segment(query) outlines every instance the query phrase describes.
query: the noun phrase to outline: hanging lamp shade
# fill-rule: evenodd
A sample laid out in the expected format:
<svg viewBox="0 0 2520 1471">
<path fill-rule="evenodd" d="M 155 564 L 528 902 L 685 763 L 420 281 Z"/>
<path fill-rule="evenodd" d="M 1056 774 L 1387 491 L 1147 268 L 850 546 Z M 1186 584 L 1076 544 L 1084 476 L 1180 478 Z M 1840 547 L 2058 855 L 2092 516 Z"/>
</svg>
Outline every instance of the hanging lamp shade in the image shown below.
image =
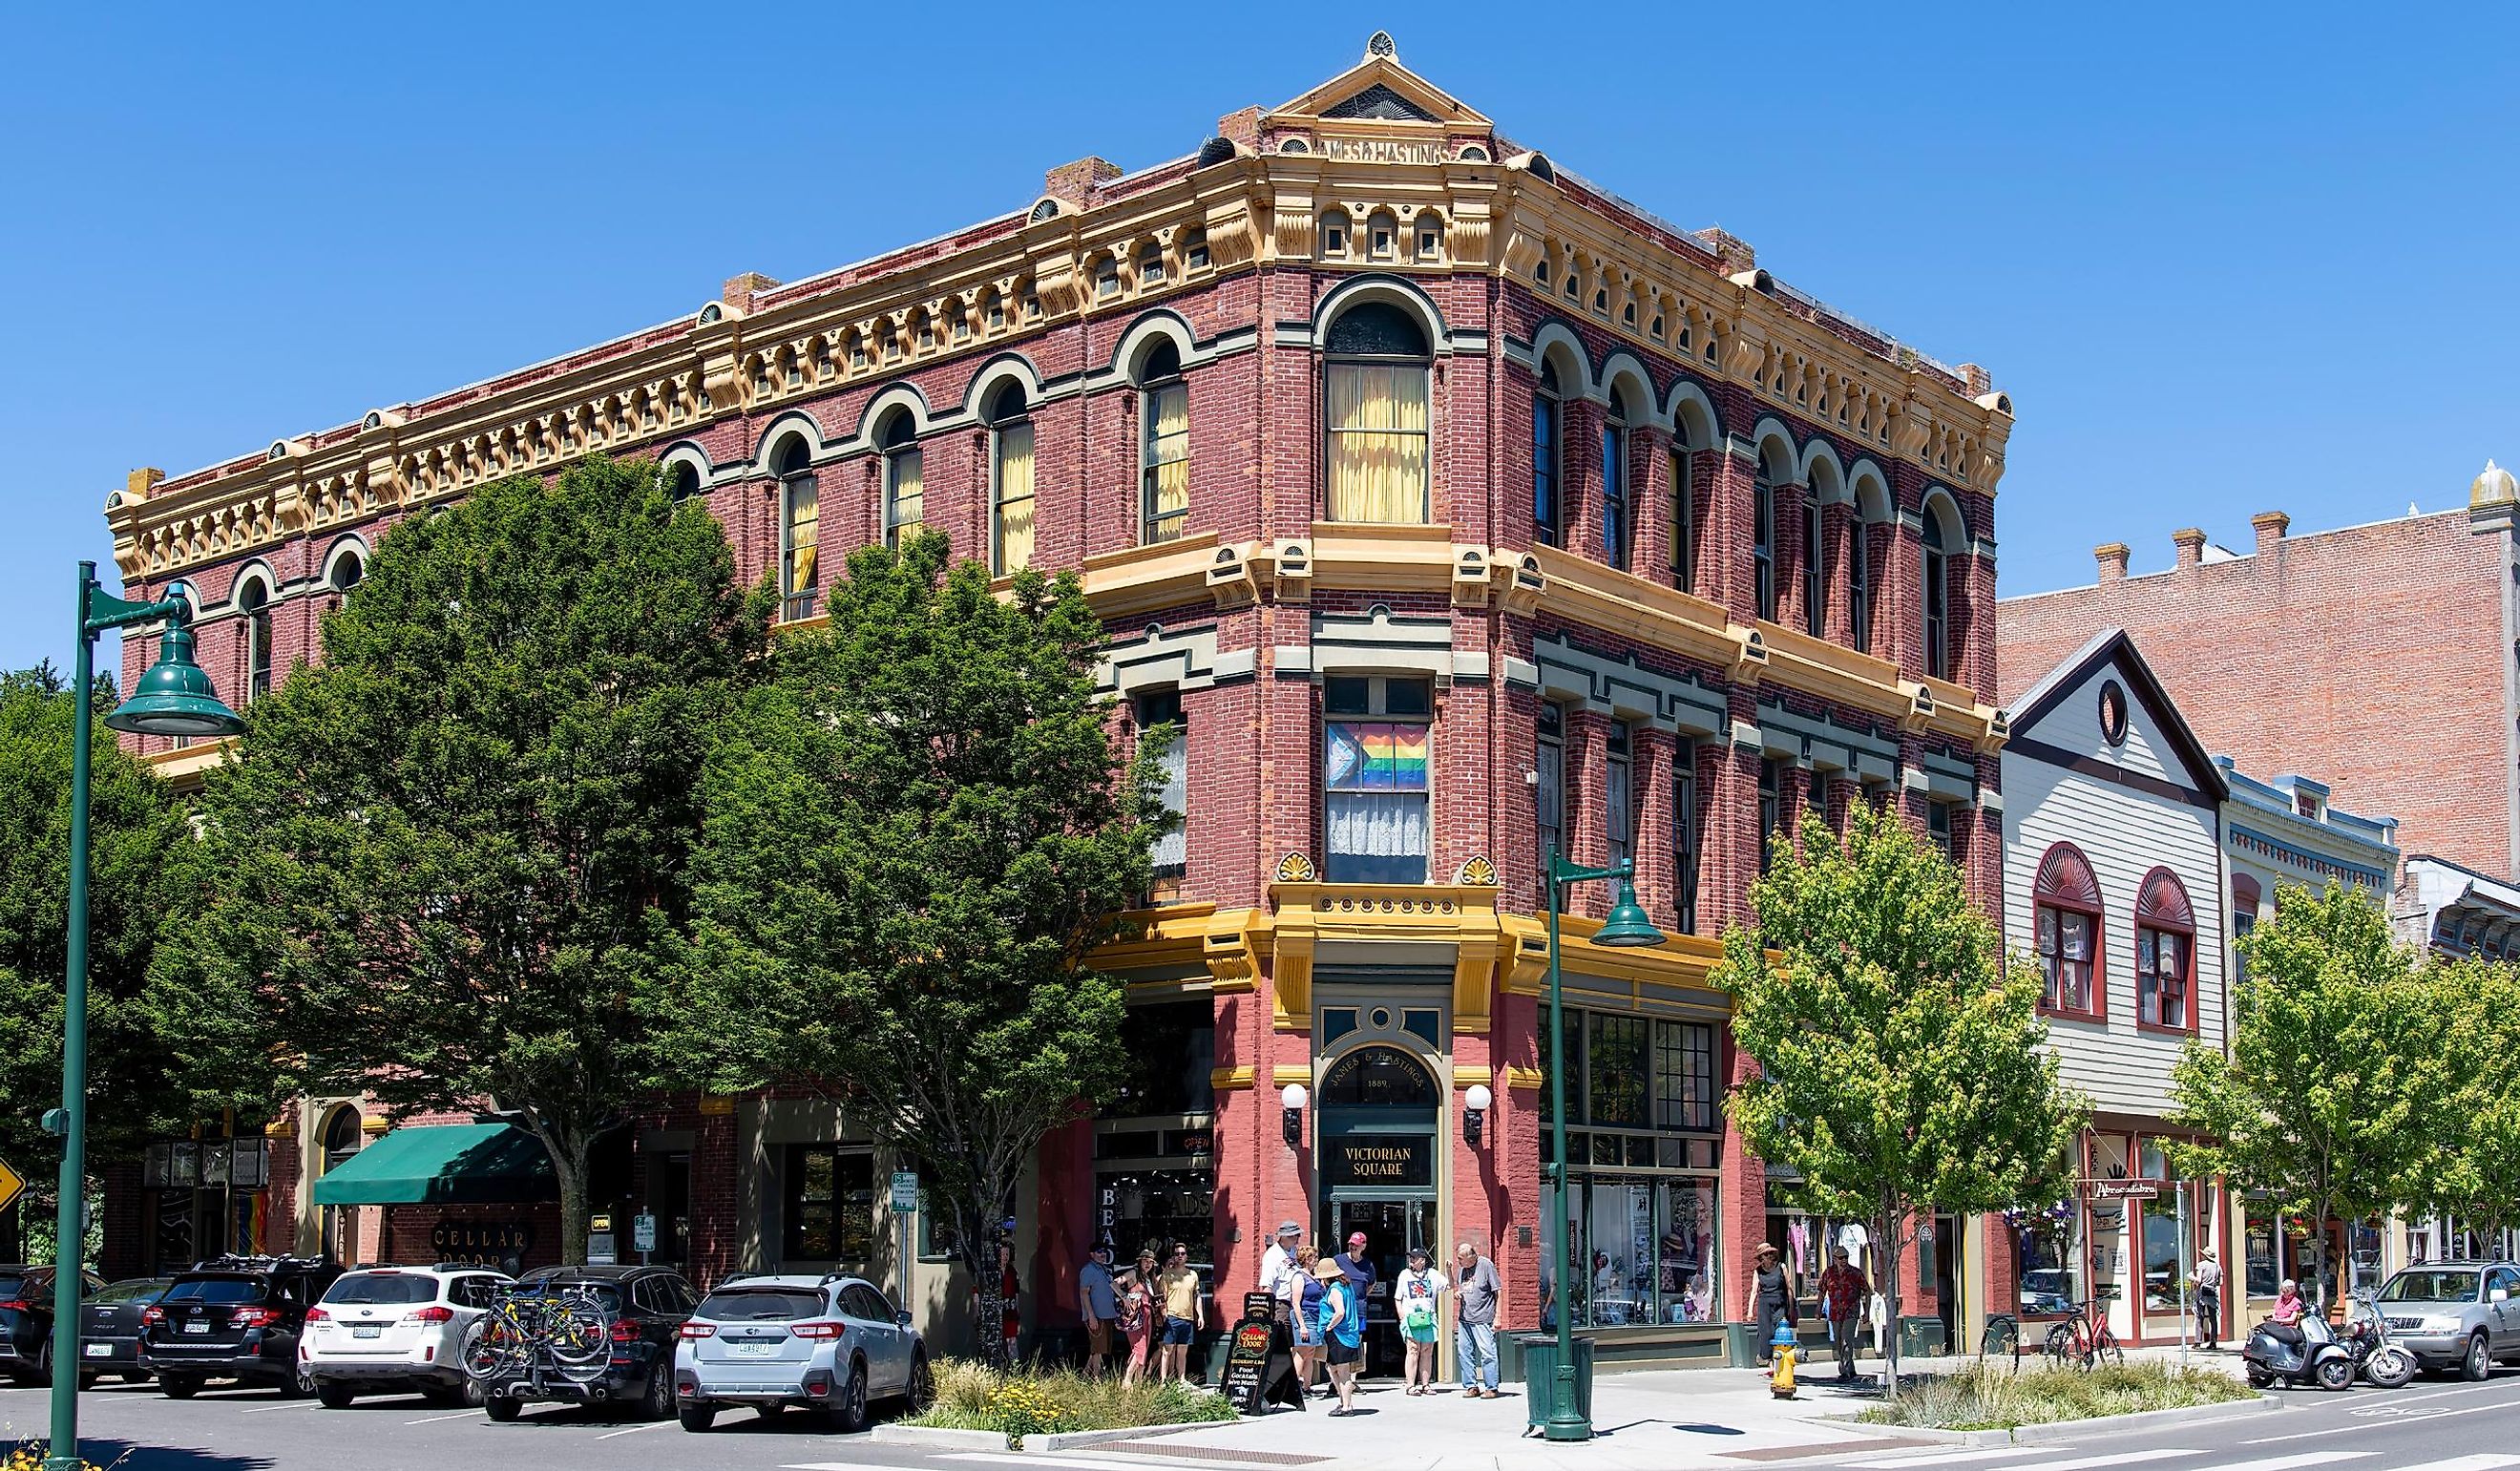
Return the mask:
<svg viewBox="0 0 2520 1471">
<path fill-rule="evenodd" d="M 1605 921 L 1592 937 L 1592 943 L 1598 946 L 1624 947 L 1646 947 L 1662 944 L 1666 937 L 1650 920 L 1637 901 L 1632 879 L 1622 878 L 1617 893 L 1616 901 Z"/>
<path fill-rule="evenodd" d="M 158 659 L 143 675 L 130 695 L 104 718 L 106 726 L 122 733 L 170 736 L 226 736 L 243 731 L 244 720 L 218 698 L 208 674 L 194 660 L 195 638 L 188 626 L 171 625 L 162 636 Z"/>
</svg>

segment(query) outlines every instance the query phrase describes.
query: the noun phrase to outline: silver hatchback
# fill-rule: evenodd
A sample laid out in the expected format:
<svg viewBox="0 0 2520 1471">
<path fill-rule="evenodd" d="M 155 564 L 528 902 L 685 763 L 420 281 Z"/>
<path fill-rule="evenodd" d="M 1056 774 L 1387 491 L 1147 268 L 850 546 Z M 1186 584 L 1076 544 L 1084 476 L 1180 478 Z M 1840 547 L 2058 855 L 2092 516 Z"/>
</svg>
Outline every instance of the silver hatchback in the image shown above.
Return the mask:
<svg viewBox="0 0 2520 1471">
<path fill-rule="evenodd" d="M 819 1411 L 832 1428 L 853 1432 L 866 1428 L 874 1400 L 900 1399 L 919 1410 L 932 1398 L 932 1379 L 922 1337 L 875 1285 L 852 1276 L 762 1275 L 729 1278 L 712 1291 L 681 1328 L 673 1368 L 678 1417 L 686 1431 L 706 1431 L 720 1407 L 749 1405 L 767 1414 L 791 1405 Z"/>
<path fill-rule="evenodd" d="M 2520 1267 L 2510 1263 L 2437 1263 L 2406 1268 L 2389 1278 L 2377 1295 L 2378 1310 L 2387 1319 L 2393 1338 L 2428 1368 L 2454 1368 L 2467 1380 L 2487 1379 L 2493 1363 L 2520 1358 Z"/>
</svg>

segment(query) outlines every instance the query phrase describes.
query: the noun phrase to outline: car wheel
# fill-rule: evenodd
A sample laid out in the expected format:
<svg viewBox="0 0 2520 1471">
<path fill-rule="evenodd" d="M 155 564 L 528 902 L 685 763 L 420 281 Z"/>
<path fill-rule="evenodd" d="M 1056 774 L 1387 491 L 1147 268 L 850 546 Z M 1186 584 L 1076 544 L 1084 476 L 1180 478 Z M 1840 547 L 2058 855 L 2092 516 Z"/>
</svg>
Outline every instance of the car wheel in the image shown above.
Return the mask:
<svg viewBox="0 0 2520 1471">
<path fill-rule="evenodd" d="M 31 1370 L 24 1376 L 23 1383 L 44 1388 L 52 1383 L 51 1366 L 52 1345 L 48 1337 L 38 1344 Z"/>
<path fill-rule="evenodd" d="M 676 1416 L 683 1429 L 692 1433 L 701 1433 L 710 1430 L 716 1415 L 716 1406 L 706 1402 L 688 1402 L 677 1405 Z"/>
<path fill-rule="evenodd" d="M 489 1420 L 502 1423 L 514 1421 L 519 1416 L 521 1409 L 521 1401 L 502 1397 L 486 1399 L 482 1407 Z"/>
<path fill-rule="evenodd" d="M 851 1366 L 848 1378 L 841 1391 L 828 1409 L 834 1428 L 843 1433 L 855 1434 L 866 1430 L 869 1421 L 867 1377 L 864 1361 L 854 1361 Z"/>
<path fill-rule="evenodd" d="M 914 1357 L 904 1398 L 912 1414 L 923 1413 L 933 1404 L 935 1389 L 933 1372 L 922 1353 Z"/>
<path fill-rule="evenodd" d="M 197 1395 L 202 1387 L 202 1381 L 191 1377 L 171 1375 L 159 1376 L 158 1385 L 162 1393 L 168 1398 L 178 1400 L 188 1400 Z"/>
<path fill-rule="evenodd" d="M 280 1383 L 280 1393 L 284 1399 L 298 1399 L 307 1397 L 316 1393 L 316 1385 L 309 1366 L 301 1362 L 294 1365 L 287 1377 Z"/>
<path fill-rule="evenodd" d="M 2460 1377 L 2469 1382 L 2483 1382 L 2490 1377 L 2492 1363 L 2487 1336 L 2481 1331 L 2472 1336 L 2459 1365 Z"/>
<path fill-rule="evenodd" d="M 644 1389 L 641 1404 L 643 1418 L 652 1421 L 662 1421 L 675 1413 L 675 1400 L 670 1368 L 661 1361 L 652 1366 Z"/>
<path fill-rule="evenodd" d="M 318 1381 L 315 1386 L 316 1395 L 323 1407 L 335 1409 L 350 1407 L 356 1400 L 355 1391 L 347 1384 L 331 1381 Z"/>
<path fill-rule="evenodd" d="M 2330 1391 L 2341 1391 L 2350 1388 L 2355 1377 L 2355 1369 L 2351 1360 L 2341 1357 L 2332 1357 L 2321 1361 L 2316 1366 L 2315 1377 L 2320 1388 Z"/>
</svg>

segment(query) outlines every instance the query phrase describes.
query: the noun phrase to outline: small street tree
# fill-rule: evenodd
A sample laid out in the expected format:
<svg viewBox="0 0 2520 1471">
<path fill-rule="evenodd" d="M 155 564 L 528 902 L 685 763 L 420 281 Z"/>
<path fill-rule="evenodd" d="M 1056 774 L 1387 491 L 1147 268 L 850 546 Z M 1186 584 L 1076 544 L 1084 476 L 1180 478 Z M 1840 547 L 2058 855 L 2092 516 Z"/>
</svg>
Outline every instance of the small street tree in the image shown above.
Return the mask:
<svg viewBox="0 0 2520 1471">
<path fill-rule="evenodd" d="M 2394 942 L 2378 901 L 2331 881 L 2322 894 L 2292 885 L 2277 888 L 2273 913 L 2236 942 L 2248 975 L 2234 990 L 2229 1050 L 2190 1041 L 2174 1070 L 2172 1121 L 2210 1140 L 2171 1150 L 2183 1174 L 2223 1176 L 2236 1189 L 2268 1191 L 2323 1231 L 2331 1221 L 2357 1222 L 2425 1198 L 2440 1127 L 2456 1093 L 2447 1008 L 2419 974 L 2411 952 Z M 2326 1308 L 2325 1274 L 2313 1287 L 2319 1308 Z"/>
<path fill-rule="evenodd" d="M 2062 1088 L 2037 1008 L 2044 988 L 2035 968 L 2008 963 L 1995 926 L 1970 907 L 1956 869 L 1894 818 L 1858 805 L 1842 840 L 1815 818 L 1805 818 L 1799 854 L 1781 834 L 1774 839 L 1771 868 L 1750 889 L 1756 924 L 1728 926 L 1713 980 L 1733 996 L 1735 1036 L 1760 1072 L 1732 1092 L 1727 1106 L 1752 1153 L 1799 1173 L 1817 1207 L 1868 1221 L 1892 1267 L 1881 1283 L 1890 1385 L 1897 1386 L 1898 1265 L 1935 1211 L 1971 1215 L 2019 1206 L 2054 1193 L 2058 1164 L 2082 1123 L 2082 1105 Z"/>
<path fill-rule="evenodd" d="M 828 1090 L 883 1144 L 915 1160 L 977 1292 L 982 1352 L 1002 1357 L 996 1244 L 1025 1166 L 1047 1133 L 1108 1095 L 1123 1075 L 1121 982 L 1083 963 L 1150 884 L 1149 841 L 1165 823 L 1151 744 L 1133 759 L 1115 748 L 1093 676 L 1102 630 L 1073 577 L 1018 573 L 1011 599 L 994 595 L 986 568 L 968 561 L 946 571 L 946 539 L 930 533 L 902 550 L 865 549 L 829 589 L 829 629 L 779 641 L 771 679 L 746 699 L 738 733 L 710 762 L 697 921 L 676 987 L 696 1012 L 734 1019 L 718 1031 L 686 1030 L 675 1065 L 725 1090 L 790 1081 Z"/>
<path fill-rule="evenodd" d="M 584 1251 L 590 1150 L 652 1075 L 651 1043 L 690 1019 L 671 1005 L 646 1011 L 642 988 L 688 908 L 688 857 L 700 828 L 699 780 L 707 750 L 764 645 L 769 596 L 740 588 L 723 531 L 699 506 L 670 506 L 650 465 L 592 459 L 557 477 L 504 479 L 389 530 L 355 593 L 323 622 L 325 663 L 298 671 L 250 706 L 237 757 L 211 776 L 202 805 L 211 892 L 170 958 L 166 982 L 207 999 L 200 1018 L 170 1040 L 197 1058 L 236 1069 L 278 1069 L 308 1088 L 374 1094 L 395 1111 L 485 1109 L 508 1112 L 547 1147 L 559 1182 L 564 1261 Z"/>
<path fill-rule="evenodd" d="M 2411 1204 L 2420 1210 L 2453 1216 L 2498 1242 L 2504 1227 L 2520 1223 L 2520 967 L 2482 959 L 2433 958 L 2418 974 L 2446 1015 L 2446 1048 L 2455 1092 L 2450 1106 L 2436 1112 L 2432 1158 Z"/>
</svg>

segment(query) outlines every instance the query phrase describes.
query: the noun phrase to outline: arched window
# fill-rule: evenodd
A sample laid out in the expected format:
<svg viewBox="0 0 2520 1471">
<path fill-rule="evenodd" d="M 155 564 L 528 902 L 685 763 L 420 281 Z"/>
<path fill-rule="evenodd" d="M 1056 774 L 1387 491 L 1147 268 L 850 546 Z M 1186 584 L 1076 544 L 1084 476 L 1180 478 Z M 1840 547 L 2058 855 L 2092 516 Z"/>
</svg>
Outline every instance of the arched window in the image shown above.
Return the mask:
<svg viewBox="0 0 2520 1471">
<path fill-rule="evenodd" d="M 258 575 L 249 578 L 238 592 L 237 602 L 243 615 L 247 696 L 248 701 L 269 692 L 272 683 L 273 634 L 270 588 Z"/>
<path fill-rule="evenodd" d="M 1331 323 L 1327 336 L 1325 370 L 1328 519 L 1335 521 L 1420 523 L 1428 521 L 1430 352 L 1426 334 L 1417 318 L 1397 305 L 1374 301 L 1351 308 Z"/>
<path fill-rule="evenodd" d="M 807 446 L 802 436 L 791 435 L 782 440 L 771 457 L 771 469 L 778 482 L 781 537 L 780 551 L 782 617 L 790 621 L 813 617 L 820 611 L 818 543 L 819 513 L 819 480 L 810 468 Z"/>
<path fill-rule="evenodd" d="M 2139 1025 L 2155 1028 L 2192 1032 L 2197 1028 L 2193 990 L 2195 928 L 2190 905 L 2182 883 L 2167 869 L 2156 869 L 2142 881 L 2136 912 L 2136 945 Z"/>
<path fill-rule="evenodd" d="M 1625 571 L 1629 564 L 1629 536 L 1631 528 L 1627 480 L 1630 434 L 1626 409 L 1620 396 L 1614 390 L 1609 399 L 1600 437 L 1600 470 L 1602 478 L 1603 520 L 1603 557 L 1608 565 Z"/>
<path fill-rule="evenodd" d="M 700 493 L 701 486 L 698 468 L 686 460 L 668 463 L 663 471 L 664 488 L 670 501 L 677 505 Z"/>
<path fill-rule="evenodd" d="M 2235 942 L 2253 932 L 2263 902 L 2262 887 L 2255 878 L 2245 875 L 2234 875 L 2232 879 L 2231 931 Z M 2234 945 L 2229 972 L 2235 985 L 2244 984 L 2247 979 L 2245 955 Z"/>
<path fill-rule="evenodd" d="M 1671 454 L 1671 482 L 1673 499 L 1669 555 L 1672 585 L 1683 592 L 1694 592 L 1694 563 L 1697 540 L 1692 457 L 1687 447 L 1676 447 Z"/>
<path fill-rule="evenodd" d="M 880 430 L 877 438 L 882 454 L 884 545 L 897 549 L 920 531 L 922 520 L 923 483 L 922 457 L 910 412 L 897 410 Z"/>
<path fill-rule="evenodd" d="M 357 586 L 364 577 L 364 557 L 354 546 L 338 553 L 327 571 L 327 585 L 337 602 Z"/>
<path fill-rule="evenodd" d="M 983 411 L 988 424 L 992 507 L 991 565 L 994 575 L 1008 575 L 1029 564 L 1035 542 L 1035 483 L 1034 427 L 1028 417 L 1024 391 L 1018 383 L 1007 382 L 994 392 Z"/>
<path fill-rule="evenodd" d="M 1850 611 L 1854 646 L 1861 652 L 1870 652 L 1873 606 L 1873 583 L 1870 570 L 1870 535 L 1868 519 L 1859 502 L 1849 526 L 1848 563 L 1850 590 Z"/>
<path fill-rule="evenodd" d="M 2042 860 L 2034 884 L 2035 950 L 2046 979 L 2044 1004 L 2053 1012 L 2103 1019 L 2105 1006 L 2099 960 L 2103 914 L 2098 887 L 2086 857 L 2070 842 L 2052 846 Z"/>
<path fill-rule="evenodd" d="M 1186 530 L 1188 504 L 1189 442 L 1187 389 L 1177 347 L 1168 339 L 1157 342 L 1142 359 L 1138 376 L 1141 398 L 1141 486 L 1142 545 L 1179 540 Z"/>
<path fill-rule="evenodd" d="M 1803 589 L 1806 631 L 1815 638 L 1824 638 L 1826 629 L 1825 606 L 1826 588 L 1825 581 L 1824 510 L 1817 484 L 1807 492 L 1804 503 L 1803 572 Z"/>
<path fill-rule="evenodd" d="M 361 1115 L 356 1107 L 343 1103 L 335 1107 L 327 1116 L 320 1133 L 321 1157 L 318 1168 L 319 1177 L 330 1173 L 351 1159 L 362 1145 Z M 323 1254 L 333 1261 L 350 1260 L 352 1253 L 347 1239 L 342 1207 L 326 1207 L 323 1213 L 321 1224 Z"/>
<path fill-rule="evenodd" d="M 1319 250 L 1322 258 L 1333 260 L 1346 258 L 1348 247 L 1349 217 L 1343 209 L 1334 207 L 1322 212 L 1319 221 Z"/>
<path fill-rule="evenodd" d="M 1921 595 L 1924 672 L 1930 677 L 1949 680 L 1952 675 L 1948 610 L 1949 577 L 1947 534 L 1938 508 L 1930 503 L 1925 507 L 1921 567 Z"/>
<path fill-rule="evenodd" d="M 1776 501 L 1774 484 L 1763 466 L 1754 480 L 1753 536 L 1753 587 L 1757 616 L 1773 622 L 1778 614 L 1778 591 L 1775 551 L 1776 529 Z"/>
<path fill-rule="evenodd" d="M 1554 363 L 1544 359 L 1533 400 L 1533 500 L 1536 541 L 1558 546 L 1561 536 L 1559 445 L 1562 421 L 1562 384 Z"/>
</svg>

